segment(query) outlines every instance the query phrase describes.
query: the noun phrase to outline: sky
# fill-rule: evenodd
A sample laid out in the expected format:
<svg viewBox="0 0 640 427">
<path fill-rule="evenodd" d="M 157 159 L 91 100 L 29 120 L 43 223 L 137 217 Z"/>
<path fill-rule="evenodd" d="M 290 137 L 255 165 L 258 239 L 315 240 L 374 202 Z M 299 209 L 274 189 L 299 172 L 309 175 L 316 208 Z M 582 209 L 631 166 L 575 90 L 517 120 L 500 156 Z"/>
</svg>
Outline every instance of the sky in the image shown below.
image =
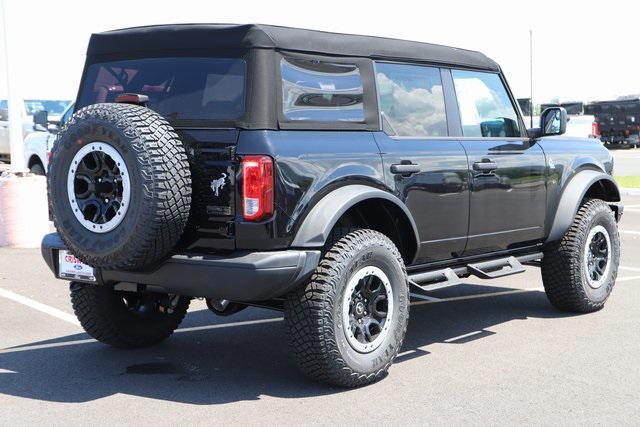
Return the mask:
<svg viewBox="0 0 640 427">
<path fill-rule="evenodd" d="M 442 44 L 481 51 L 501 65 L 516 97 L 530 97 L 529 30 L 533 31 L 534 100 L 538 102 L 563 101 L 587 101 L 613 99 L 621 95 L 640 94 L 640 38 L 636 22 L 640 14 L 640 1 L 611 0 L 598 2 L 570 0 L 545 2 L 448 0 L 444 2 L 394 0 L 385 2 L 345 0 L 301 1 L 261 1 L 133 0 L 85 1 L 54 0 L 43 1 L 4 0 L 9 47 L 8 55 L 16 76 L 12 82 L 24 98 L 72 99 L 76 95 L 90 33 L 132 26 L 173 23 L 211 22 L 275 24 L 330 31 L 391 37 Z M 6 97 L 5 55 L 0 53 L 0 98 Z"/>
</svg>

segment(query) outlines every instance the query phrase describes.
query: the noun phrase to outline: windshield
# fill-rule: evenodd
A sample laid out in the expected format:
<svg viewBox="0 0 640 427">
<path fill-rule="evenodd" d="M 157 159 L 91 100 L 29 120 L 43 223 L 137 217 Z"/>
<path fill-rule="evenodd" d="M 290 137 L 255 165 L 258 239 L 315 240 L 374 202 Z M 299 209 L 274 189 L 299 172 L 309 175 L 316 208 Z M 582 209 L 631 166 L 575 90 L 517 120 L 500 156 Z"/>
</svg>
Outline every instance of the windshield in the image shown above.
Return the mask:
<svg viewBox="0 0 640 427">
<path fill-rule="evenodd" d="M 241 117 L 245 110 L 245 87 L 246 63 L 243 59 L 221 58 L 173 57 L 169 58 L 152 58 L 96 63 L 88 67 L 78 101 L 78 108 L 97 103 L 114 102 L 119 94 L 132 93 L 145 95 L 149 97 L 148 107 L 156 111 L 171 121 L 194 120 L 232 120 Z"/>
</svg>

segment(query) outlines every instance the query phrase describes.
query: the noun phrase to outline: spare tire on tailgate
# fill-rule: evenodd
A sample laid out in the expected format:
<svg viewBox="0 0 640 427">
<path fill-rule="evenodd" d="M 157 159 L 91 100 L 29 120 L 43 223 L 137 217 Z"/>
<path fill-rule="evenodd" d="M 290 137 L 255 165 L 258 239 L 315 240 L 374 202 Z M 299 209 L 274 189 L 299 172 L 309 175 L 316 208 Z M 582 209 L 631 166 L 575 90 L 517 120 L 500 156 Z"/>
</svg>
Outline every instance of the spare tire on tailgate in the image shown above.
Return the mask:
<svg viewBox="0 0 640 427">
<path fill-rule="evenodd" d="M 48 178 L 49 202 L 55 225 L 67 248 L 82 261 L 92 266 L 113 269 L 138 269 L 150 266 L 167 256 L 181 236 L 188 219 L 191 201 L 191 176 L 185 148 L 173 129 L 163 117 L 149 109 L 138 105 L 105 103 L 88 106 L 77 111 L 59 134 L 53 148 Z"/>
</svg>

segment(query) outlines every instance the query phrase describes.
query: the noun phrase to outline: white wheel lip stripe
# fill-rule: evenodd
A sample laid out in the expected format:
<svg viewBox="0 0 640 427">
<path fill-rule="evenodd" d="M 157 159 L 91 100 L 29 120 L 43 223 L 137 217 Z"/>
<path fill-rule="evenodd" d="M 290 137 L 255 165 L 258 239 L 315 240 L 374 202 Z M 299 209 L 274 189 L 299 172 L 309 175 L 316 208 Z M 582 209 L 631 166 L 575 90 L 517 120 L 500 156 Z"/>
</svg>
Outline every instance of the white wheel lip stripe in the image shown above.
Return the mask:
<svg viewBox="0 0 640 427">
<path fill-rule="evenodd" d="M 131 186 L 129 173 L 125 161 L 118 151 L 111 145 L 102 141 L 95 141 L 85 145 L 77 152 L 72 160 L 68 171 L 67 184 L 67 194 L 71 209 L 78 222 L 86 229 L 92 232 L 100 234 L 109 232 L 116 228 L 124 219 L 130 203 Z M 75 171 L 77 166 L 86 155 L 94 151 L 98 151 L 103 152 L 111 157 L 118 165 L 122 178 L 123 193 L 121 205 L 117 215 L 111 220 L 104 224 L 96 224 L 85 219 L 75 199 Z"/>
<path fill-rule="evenodd" d="M 355 350 L 361 353 L 371 353 L 381 345 L 389 332 L 393 318 L 393 291 L 388 276 L 379 268 L 375 266 L 365 266 L 352 275 L 345 289 L 342 307 L 342 317 L 344 335 L 349 345 Z M 378 336 L 373 342 L 365 344 L 358 341 L 351 333 L 349 321 L 349 310 L 351 295 L 361 279 L 371 275 L 376 275 L 382 282 L 384 287 L 387 292 L 387 315 L 383 329 Z"/>
<path fill-rule="evenodd" d="M 585 275 L 589 286 L 594 289 L 599 289 L 605 282 L 609 274 L 611 268 L 612 250 L 611 241 L 608 230 L 603 225 L 597 225 L 590 230 L 586 240 L 585 241 L 585 245 L 583 253 L 583 265 L 585 269 Z M 588 270 L 588 260 L 589 248 L 592 238 L 600 231 L 604 236 L 607 243 L 608 250 L 607 259 L 607 264 L 604 272 L 600 280 L 592 280 Z"/>
</svg>

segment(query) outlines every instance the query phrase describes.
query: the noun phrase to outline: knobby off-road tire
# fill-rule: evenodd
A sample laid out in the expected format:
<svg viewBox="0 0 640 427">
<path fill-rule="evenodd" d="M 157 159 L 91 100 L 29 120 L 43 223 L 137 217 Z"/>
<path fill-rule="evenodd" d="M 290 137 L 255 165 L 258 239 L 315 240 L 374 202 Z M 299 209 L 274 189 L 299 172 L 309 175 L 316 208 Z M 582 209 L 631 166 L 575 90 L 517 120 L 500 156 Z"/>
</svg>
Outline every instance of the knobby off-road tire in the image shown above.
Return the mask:
<svg viewBox="0 0 640 427">
<path fill-rule="evenodd" d="M 52 152 L 52 159 L 48 177 L 49 202 L 55 225 L 66 247 L 82 261 L 95 267 L 119 269 L 137 269 L 151 266 L 165 257 L 181 237 L 189 215 L 191 199 L 191 175 L 184 147 L 177 135 L 165 119 L 150 109 L 138 105 L 104 103 L 92 105 L 79 110 L 61 131 Z M 80 184 L 89 189 L 82 203 L 111 203 L 111 209 L 106 215 L 95 220 L 92 213 L 104 211 L 91 205 L 83 211 L 78 194 Z M 129 187 L 128 202 L 125 206 L 124 188 L 127 180 Z M 114 157 L 125 162 L 119 168 L 114 162 Z M 69 180 L 72 172 L 77 175 L 71 186 Z M 104 187 L 107 178 L 111 179 L 112 187 Z M 105 196 L 111 189 L 113 196 Z M 106 174 L 114 177 L 101 178 Z"/>
<path fill-rule="evenodd" d="M 592 199 L 584 202 L 578 211 L 569 229 L 561 240 L 550 245 L 545 249 L 541 272 L 547 297 L 554 306 L 563 311 L 586 313 L 597 311 L 603 307 L 613 288 L 616 279 L 620 256 L 620 243 L 618 230 L 613 213 L 609 206 L 601 200 Z M 590 280 L 589 257 L 590 243 L 596 243 L 595 248 L 607 246 L 607 256 L 601 249 L 603 259 L 608 259 L 608 263 L 603 265 L 599 281 Z"/>
<path fill-rule="evenodd" d="M 384 377 L 401 347 L 406 332 L 409 315 L 409 291 L 405 267 L 399 252 L 391 240 L 382 234 L 372 230 L 363 229 L 350 232 L 339 239 L 328 249 L 308 283 L 288 295 L 285 302 L 285 321 L 291 348 L 302 371 L 313 379 L 340 386 L 355 387 L 372 383 Z M 360 275 L 370 271 L 387 277 L 391 296 L 385 304 L 391 316 L 384 324 L 387 328 L 378 345 L 374 342 L 367 348 L 353 337 L 348 336 L 352 329 L 344 320 L 345 298 L 350 311 L 354 309 L 357 293 L 348 290 Z M 368 286 L 372 288 L 379 282 L 377 276 L 366 276 L 361 280 L 362 288 Z M 377 298 L 384 298 L 379 286 Z M 369 314 L 373 317 L 373 309 Z"/>
<path fill-rule="evenodd" d="M 135 348 L 151 346 L 157 344 L 170 336 L 183 320 L 190 303 L 190 299 L 185 297 L 146 293 L 136 293 L 117 291 L 110 287 L 97 285 L 89 285 L 72 282 L 70 286 L 73 309 L 84 330 L 91 336 L 102 343 L 119 348 Z M 171 306 L 171 310 L 166 309 Z"/>
</svg>

